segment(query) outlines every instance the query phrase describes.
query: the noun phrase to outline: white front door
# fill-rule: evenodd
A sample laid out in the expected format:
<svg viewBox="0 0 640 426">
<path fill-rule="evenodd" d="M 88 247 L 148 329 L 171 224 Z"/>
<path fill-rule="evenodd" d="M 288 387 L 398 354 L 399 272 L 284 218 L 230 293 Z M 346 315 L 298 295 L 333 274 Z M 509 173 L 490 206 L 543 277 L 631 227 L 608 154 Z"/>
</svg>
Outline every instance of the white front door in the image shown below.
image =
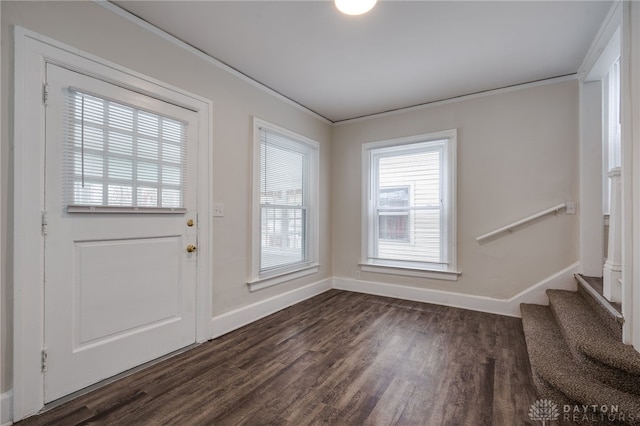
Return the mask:
<svg viewBox="0 0 640 426">
<path fill-rule="evenodd" d="M 48 95 L 46 116 L 45 249 L 45 390 L 45 402 L 49 402 L 131 368 L 196 342 L 196 269 L 197 151 L 196 112 L 57 66 L 47 64 Z"/>
</svg>

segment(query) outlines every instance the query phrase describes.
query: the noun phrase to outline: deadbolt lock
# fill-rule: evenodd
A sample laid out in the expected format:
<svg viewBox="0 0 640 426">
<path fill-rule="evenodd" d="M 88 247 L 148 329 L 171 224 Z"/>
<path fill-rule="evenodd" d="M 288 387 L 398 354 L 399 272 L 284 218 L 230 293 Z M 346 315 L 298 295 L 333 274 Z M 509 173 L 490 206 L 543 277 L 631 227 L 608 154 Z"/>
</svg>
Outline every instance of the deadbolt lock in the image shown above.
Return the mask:
<svg viewBox="0 0 640 426">
<path fill-rule="evenodd" d="M 186 247 L 186 251 L 190 253 L 194 252 L 195 250 L 196 252 L 197 247 L 194 245 L 190 244 Z"/>
<path fill-rule="evenodd" d="M 192 219 L 188 219 L 187 221 L 187 225 L 188 227 L 192 227 L 194 224 L 194 220 Z"/>
</svg>

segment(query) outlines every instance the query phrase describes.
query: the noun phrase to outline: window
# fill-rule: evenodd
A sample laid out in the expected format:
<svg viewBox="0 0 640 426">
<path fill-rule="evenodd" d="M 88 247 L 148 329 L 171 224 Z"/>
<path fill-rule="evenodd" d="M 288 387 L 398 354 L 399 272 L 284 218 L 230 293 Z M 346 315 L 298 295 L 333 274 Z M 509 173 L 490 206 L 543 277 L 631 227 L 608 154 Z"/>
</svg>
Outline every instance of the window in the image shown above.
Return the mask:
<svg viewBox="0 0 640 426">
<path fill-rule="evenodd" d="M 184 210 L 187 156 L 186 147 L 186 123 L 182 121 L 144 110 L 95 95 L 78 91 L 72 88 L 69 92 L 67 129 L 65 198 L 69 211 L 82 211 L 104 207 L 115 208 L 158 209 Z"/>
<path fill-rule="evenodd" d="M 608 176 L 610 170 L 621 167 L 621 131 L 620 108 L 620 60 L 619 56 L 611 66 L 604 81 L 605 99 L 606 104 L 604 109 L 606 116 L 604 121 L 605 129 L 605 140 L 603 153 L 604 159 L 604 176 L 603 174 L 604 186 L 603 197 L 604 213 L 609 215 L 610 205 L 611 181 Z"/>
<path fill-rule="evenodd" d="M 368 143 L 363 146 L 364 193 L 363 214 L 363 270 L 408 275 L 437 277 L 456 279 L 455 168 L 456 130 L 442 132 L 386 141 Z"/>
<path fill-rule="evenodd" d="M 317 270 L 316 257 L 317 247 L 317 195 L 318 143 L 255 118 L 254 127 L 254 243 L 253 278 L 250 284 L 252 289 L 297 277 L 291 274 L 303 270 L 312 273 Z"/>
</svg>

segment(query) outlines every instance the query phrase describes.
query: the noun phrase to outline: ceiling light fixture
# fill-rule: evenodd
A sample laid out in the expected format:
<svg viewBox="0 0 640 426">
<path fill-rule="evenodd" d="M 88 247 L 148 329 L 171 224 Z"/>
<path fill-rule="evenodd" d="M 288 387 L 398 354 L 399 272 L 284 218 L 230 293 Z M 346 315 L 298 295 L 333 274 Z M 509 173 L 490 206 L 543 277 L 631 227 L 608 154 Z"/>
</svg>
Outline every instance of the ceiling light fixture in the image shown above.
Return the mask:
<svg viewBox="0 0 640 426">
<path fill-rule="evenodd" d="M 335 0 L 335 4 L 338 10 L 343 13 L 349 15 L 360 15 L 368 12 L 374 7 L 378 0 Z"/>
</svg>

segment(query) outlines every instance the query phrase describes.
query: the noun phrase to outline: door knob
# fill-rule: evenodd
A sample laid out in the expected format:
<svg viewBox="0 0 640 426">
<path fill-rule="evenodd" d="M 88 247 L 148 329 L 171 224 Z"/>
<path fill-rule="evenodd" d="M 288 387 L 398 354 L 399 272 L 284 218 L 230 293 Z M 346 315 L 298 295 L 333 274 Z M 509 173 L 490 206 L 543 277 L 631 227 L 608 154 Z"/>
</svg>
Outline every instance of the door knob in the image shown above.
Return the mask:
<svg viewBox="0 0 640 426">
<path fill-rule="evenodd" d="M 195 251 L 196 251 L 197 247 L 195 245 L 189 244 L 186 248 L 187 252 L 191 253 Z"/>
</svg>

